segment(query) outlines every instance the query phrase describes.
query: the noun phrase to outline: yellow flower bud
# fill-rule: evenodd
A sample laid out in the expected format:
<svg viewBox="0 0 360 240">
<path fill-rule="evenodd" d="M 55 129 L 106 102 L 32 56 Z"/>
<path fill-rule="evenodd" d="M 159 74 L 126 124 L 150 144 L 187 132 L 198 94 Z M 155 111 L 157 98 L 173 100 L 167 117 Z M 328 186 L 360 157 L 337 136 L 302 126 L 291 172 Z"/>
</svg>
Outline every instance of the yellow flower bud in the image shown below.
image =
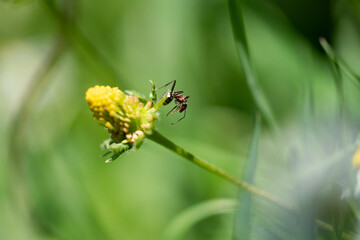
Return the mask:
<svg viewBox="0 0 360 240">
<path fill-rule="evenodd" d="M 94 113 L 93 118 L 99 121 L 99 124 L 107 128 L 111 138 L 103 143 L 102 147 L 108 150 L 108 151 L 105 155 L 112 153 L 112 156 L 105 162 L 110 162 L 116 159 L 119 155 L 128 150 L 134 148 L 138 149 L 141 145 L 146 135 L 152 134 L 154 123 L 158 118 L 157 111 L 162 103 L 156 107 L 152 101 L 156 101 L 156 98 L 152 98 L 148 101 L 140 96 L 142 95 L 127 91 L 123 92 L 118 87 L 102 86 L 97 85 L 88 89 L 85 97 L 90 109 Z M 155 86 L 154 83 L 152 91 L 155 92 Z"/>
<path fill-rule="evenodd" d="M 94 113 L 93 117 L 99 121 L 101 125 L 105 126 L 111 135 L 112 142 L 117 143 L 135 143 L 138 141 L 143 140 L 143 135 L 147 134 L 151 134 L 154 127 L 154 121 L 158 119 L 156 112 L 152 107 L 154 105 L 151 101 L 145 102 L 140 100 L 137 96 L 131 95 L 127 95 L 118 88 L 117 87 L 101 86 L 97 85 L 88 89 L 85 97 L 90 109 Z"/>
</svg>

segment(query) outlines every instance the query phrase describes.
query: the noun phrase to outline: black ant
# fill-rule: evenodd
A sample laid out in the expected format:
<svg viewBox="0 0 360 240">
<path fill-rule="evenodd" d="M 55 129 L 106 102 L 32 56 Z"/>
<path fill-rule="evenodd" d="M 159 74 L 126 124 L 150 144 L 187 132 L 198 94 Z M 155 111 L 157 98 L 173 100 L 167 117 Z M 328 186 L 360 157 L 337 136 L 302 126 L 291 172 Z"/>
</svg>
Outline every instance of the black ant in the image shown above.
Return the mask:
<svg viewBox="0 0 360 240">
<path fill-rule="evenodd" d="M 165 105 L 169 104 L 174 98 L 175 102 L 175 107 L 168 112 L 166 116 L 167 116 L 171 113 L 173 113 L 176 111 L 180 112 L 178 113 L 184 112 L 184 116 L 175 122 L 171 123 L 174 124 L 185 118 L 186 114 L 187 102 L 187 98 L 188 100 L 189 96 L 184 96 L 182 95 L 183 91 L 175 91 L 174 93 L 175 83 L 176 85 L 176 80 L 174 80 L 170 82 L 159 88 L 157 89 L 160 89 L 169 85 L 172 83 L 173 83 L 171 90 L 164 94 L 167 94 L 167 97 L 163 105 Z"/>
</svg>

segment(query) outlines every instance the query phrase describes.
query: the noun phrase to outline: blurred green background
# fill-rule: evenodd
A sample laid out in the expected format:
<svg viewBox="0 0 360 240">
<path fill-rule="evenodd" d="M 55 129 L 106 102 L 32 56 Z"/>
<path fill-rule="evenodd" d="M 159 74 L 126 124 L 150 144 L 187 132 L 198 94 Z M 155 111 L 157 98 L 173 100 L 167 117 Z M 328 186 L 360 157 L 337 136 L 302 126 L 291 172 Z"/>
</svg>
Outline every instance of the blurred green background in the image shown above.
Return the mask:
<svg viewBox="0 0 360 240">
<path fill-rule="evenodd" d="M 246 82 L 234 42 L 227 1 L 221 0 L 133 0 L 78 1 L 72 0 L 4 1 L 0 2 L 0 226 L 0 239 L 161 239 L 172 221 L 189 207 L 213 199 L 236 199 L 237 189 L 226 182 L 185 161 L 171 152 L 148 140 L 139 150 L 124 155 L 111 164 L 105 164 L 99 145 L 109 134 L 94 121 L 84 98 L 87 88 L 96 85 L 109 85 L 140 92 L 148 96 L 151 86 L 148 80 L 153 80 L 159 87 L 176 78 L 177 88 L 190 96 L 187 117 L 176 125 L 169 124 L 181 116 L 164 117 L 171 106 L 164 107 L 156 128 L 170 139 L 191 152 L 239 177 L 242 173 L 251 134 L 256 107 Z M 242 1 L 245 26 L 252 59 L 262 87 L 279 123 L 281 132 L 290 132 L 300 127 L 304 107 L 306 86 L 311 83 L 316 115 L 323 119 L 337 112 L 337 94 L 330 64 L 317 41 L 320 36 L 326 37 L 339 55 L 360 75 L 360 2 L 353 0 L 324 1 L 274 0 L 270 1 Z M 220 214 L 196 223 L 181 239 L 231 239 L 234 219 L 232 214 Z M 275 170 L 271 176 L 272 168 L 278 168 L 276 159 L 268 160 L 277 154 L 271 151 L 272 141 L 265 122 L 260 148 L 256 185 L 275 192 L 277 187 Z M 360 116 L 358 109 L 359 94 L 350 81 L 344 81 L 344 87 L 347 112 L 356 124 Z"/>
</svg>

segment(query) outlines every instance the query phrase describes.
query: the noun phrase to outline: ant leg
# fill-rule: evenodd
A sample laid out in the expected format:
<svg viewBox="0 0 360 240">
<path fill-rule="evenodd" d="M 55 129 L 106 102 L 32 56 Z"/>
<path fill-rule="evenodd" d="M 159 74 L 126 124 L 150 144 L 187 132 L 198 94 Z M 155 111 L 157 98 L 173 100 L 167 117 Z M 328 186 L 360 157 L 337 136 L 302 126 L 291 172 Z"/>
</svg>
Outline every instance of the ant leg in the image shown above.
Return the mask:
<svg viewBox="0 0 360 240">
<path fill-rule="evenodd" d="M 186 114 L 186 109 L 184 112 L 184 116 L 175 122 L 171 123 L 173 125 L 177 123 L 183 119 L 185 118 Z"/>
<path fill-rule="evenodd" d="M 175 87 L 176 81 L 177 80 L 173 80 L 174 83 L 173 83 L 172 87 L 171 92 L 173 92 Z M 171 83 L 170 81 L 169 85 Z"/>
<path fill-rule="evenodd" d="M 173 107 L 175 108 L 173 108 L 168 112 L 166 116 L 168 116 L 170 113 L 175 111 L 178 106 L 176 102 L 176 105 Z"/>
<path fill-rule="evenodd" d="M 163 86 L 159 88 L 154 89 L 157 90 L 158 90 L 163 88 L 171 84 L 172 82 L 173 84 L 171 90 L 172 93 L 175 87 L 176 81 L 177 80 L 172 80 L 174 81 L 171 81 Z"/>
<path fill-rule="evenodd" d="M 174 113 L 178 111 L 181 107 L 180 105 L 178 106 L 177 107 L 172 113 L 172 117 L 174 114 Z"/>
</svg>

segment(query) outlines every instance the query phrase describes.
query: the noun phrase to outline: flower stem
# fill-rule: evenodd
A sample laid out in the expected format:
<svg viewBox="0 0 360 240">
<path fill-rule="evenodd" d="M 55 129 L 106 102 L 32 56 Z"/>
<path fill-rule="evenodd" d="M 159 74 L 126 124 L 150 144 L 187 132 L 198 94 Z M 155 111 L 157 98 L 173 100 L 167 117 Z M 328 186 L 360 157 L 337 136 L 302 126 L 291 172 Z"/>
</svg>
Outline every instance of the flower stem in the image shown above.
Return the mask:
<svg viewBox="0 0 360 240">
<path fill-rule="evenodd" d="M 167 94 L 164 94 L 155 104 L 153 108 L 156 110 L 154 111 L 158 111 L 163 105 L 167 98 Z"/>
<path fill-rule="evenodd" d="M 165 147 L 188 160 L 193 163 L 206 170 L 243 189 L 252 193 L 265 199 L 289 210 L 296 210 L 296 208 L 291 204 L 275 196 L 271 195 L 271 194 L 245 182 L 241 180 L 236 178 L 223 170 L 195 156 L 187 151 L 181 147 L 177 145 L 155 130 L 154 130 L 152 134 L 147 136 L 151 140 Z"/>
</svg>

